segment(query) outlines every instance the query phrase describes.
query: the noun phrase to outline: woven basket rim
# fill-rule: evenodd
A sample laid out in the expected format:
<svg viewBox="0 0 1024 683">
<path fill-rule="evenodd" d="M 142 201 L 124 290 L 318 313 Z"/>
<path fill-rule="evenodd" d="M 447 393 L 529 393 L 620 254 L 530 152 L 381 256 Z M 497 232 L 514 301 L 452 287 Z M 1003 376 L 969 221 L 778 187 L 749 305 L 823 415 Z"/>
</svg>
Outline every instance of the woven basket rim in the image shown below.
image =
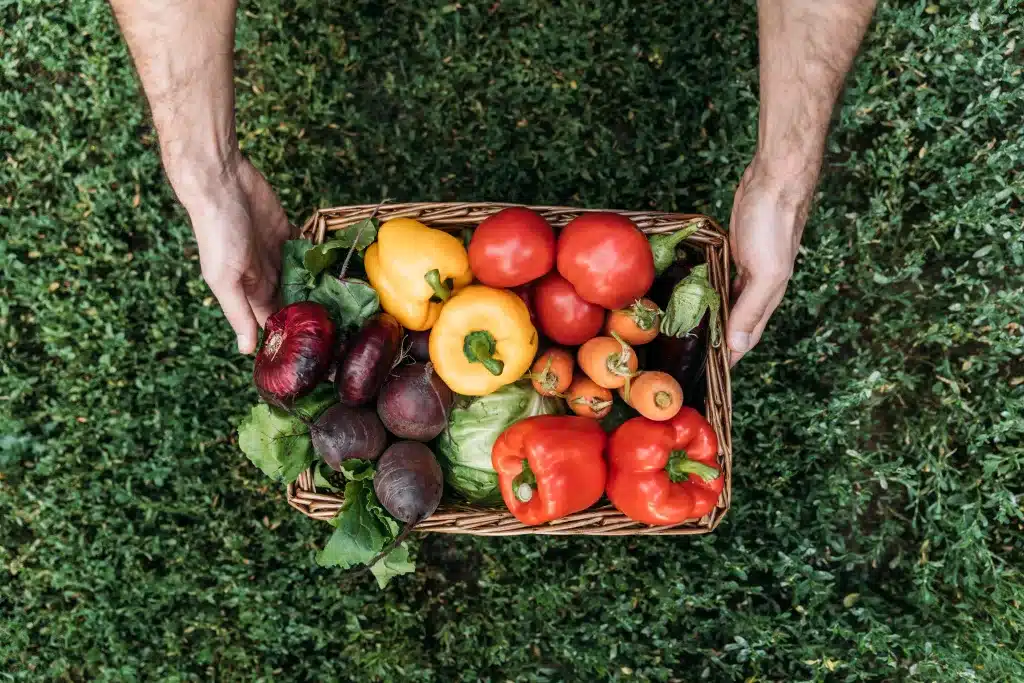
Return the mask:
<svg viewBox="0 0 1024 683">
<path fill-rule="evenodd" d="M 543 525 L 526 527 L 503 508 L 489 508 L 454 502 L 443 502 L 438 511 L 418 527 L 420 531 L 496 536 L 523 535 L 689 535 L 709 533 L 720 524 L 730 505 L 732 464 L 731 421 L 731 385 L 727 347 L 723 344 L 717 348 L 709 348 L 706 373 L 707 383 L 706 415 L 719 439 L 719 460 L 725 476 L 725 485 L 717 507 L 703 518 L 665 527 L 649 526 L 633 522 L 602 500 L 597 506 Z M 343 229 L 376 213 L 380 221 L 401 217 L 414 218 L 432 227 L 456 231 L 468 225 L 474 225 L 504 208 L 522 206 L 537 211 L 558 228 L 582 213 L 609 211 L 630 217 L 646 234 L 668 233 L 696 224 L 700 227 L 686 242 L 703 250 L 708 265 L 711 282 L 722 299 L 720 325 L 725 328 L 729 311 L 729 245 L 726 233 L 712 217 L 694 213 L 675 213 L 483 202 L 431 202 L 427 203 L 371 204 L 324 208 L 314 211 L 298 231 L 299 236 L 317 243 L 324 242 L 328 233 Z M 315 464 L 287 486 L 287 502 L 312 519 L 329 520 L 336 516 L 343 502 L 341 494 L 317 490 L 314 481 Z"/>
</svg>

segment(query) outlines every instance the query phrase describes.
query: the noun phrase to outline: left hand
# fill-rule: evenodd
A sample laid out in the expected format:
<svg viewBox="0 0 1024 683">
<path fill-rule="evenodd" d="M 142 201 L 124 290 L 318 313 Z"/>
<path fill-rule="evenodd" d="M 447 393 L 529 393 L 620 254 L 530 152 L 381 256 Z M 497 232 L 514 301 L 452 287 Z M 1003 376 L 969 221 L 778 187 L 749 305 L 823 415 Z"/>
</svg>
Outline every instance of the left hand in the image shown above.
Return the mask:
<svg viewBox="0 0 1024 683">
<path fill-rule="evenodd" d="M 734 304 L 730 314 L 727 331 L 727 342 L 731 351 L 731 365 L 735 364 L 758 343 L 768 321 L 783 298 L 792 273 L 814 188 L 814 178 L 804 179 L 807 174 L 791 173 L 771 168 L 756 157 L 746 170 L 736 190 L 730 223 L 730 246 L 737 273 L 733 288 Z"/>
</svg>

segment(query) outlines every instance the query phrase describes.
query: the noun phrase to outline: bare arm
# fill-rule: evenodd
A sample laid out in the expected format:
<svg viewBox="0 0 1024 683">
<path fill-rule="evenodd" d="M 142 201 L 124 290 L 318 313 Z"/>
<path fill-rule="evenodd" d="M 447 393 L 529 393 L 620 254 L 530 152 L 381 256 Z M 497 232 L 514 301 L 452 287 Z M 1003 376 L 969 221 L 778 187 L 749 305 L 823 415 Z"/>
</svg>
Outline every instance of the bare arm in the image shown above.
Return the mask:
<svg viewBox="0 0 1024 683">
<path fill-rule="evenodd" d="M 273 310 L 281 242 L 288 237 L 288 223 L 279 202 L 261 174 L 238 152 L 234 115 L 233 58 L 236 2 L 232 0 L 110 0 L 133 58 L 150 105 L 160 144 L 161 156 L 171 184 L 190 217 L 199 247 L 203 274 L 237 335 L 239 350 L 246 354 L 255 348 L 257 328 Z"/>
<path fill-rule="evenodd" d="M 760 70 L 760 110 L 757 150 L 736 191 L 731 222 L 731 246 L 738 273 L 736 287 L 738 298 L 729 321 L 728 338 L 734 362 L 758 342 L 766 324 L 783 297 L 790 277 L 820 168 L 831 114 L 874 10 L 875 0 L 758 0 Z"/>
</svg>

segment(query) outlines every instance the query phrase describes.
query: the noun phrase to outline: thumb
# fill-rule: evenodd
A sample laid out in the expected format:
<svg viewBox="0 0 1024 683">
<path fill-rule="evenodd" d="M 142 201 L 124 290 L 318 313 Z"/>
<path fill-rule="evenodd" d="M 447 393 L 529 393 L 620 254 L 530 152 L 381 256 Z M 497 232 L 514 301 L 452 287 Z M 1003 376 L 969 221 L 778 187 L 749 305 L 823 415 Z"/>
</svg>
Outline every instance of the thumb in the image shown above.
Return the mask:
<svg viewBox="0 0 1024 683">
<path fill-rule="evenodd" d="M 250 305 L 240 278 L 233 279 L 217 279 L 210 283 L 211 290 L 217 299 L 226 318 L 236 334 L 239 353 L 250 354 L 255 350 L 257 338 L 257 322 Z"/>
<path fill-rule="evenodd" d="M 778 288 L 770 281 L 766 281 L 755 277 L 742 284 L 738 298 L 730 313 L 727 331 L 727 344 L 735 354 L 744 354 L 758 342 L 755 333 L 760 323 L 770 315 L 773 302 L 777 301 Z"/>
</svg>

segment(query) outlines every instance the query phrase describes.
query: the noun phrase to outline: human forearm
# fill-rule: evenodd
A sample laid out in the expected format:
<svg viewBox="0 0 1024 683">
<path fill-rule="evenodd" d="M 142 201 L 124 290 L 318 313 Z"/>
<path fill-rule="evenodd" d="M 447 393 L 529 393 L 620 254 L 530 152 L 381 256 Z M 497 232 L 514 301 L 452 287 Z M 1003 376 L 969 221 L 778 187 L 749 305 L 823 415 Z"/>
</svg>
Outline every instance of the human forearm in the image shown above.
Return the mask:
<svg viewBox="0 0 1024 683">
<path fill-rule="evenodd" d="M 202 273 L 236 334 L 239 351 L 250 354 L 256 346 L 257 328 L 277 307 L 276 288 L 281 248 L 290 231 L 286 216 L 270 184 L 238 151 L 234 118 L 233 57 L 236 0 L 111 0 L 149 101 L 168 178 L 189 215 L 198 244 Z"/>
<path fill-rule="evenodd" d="M 832 111 L 874 10 L 875 0 L 758 0 L 760 71 L 760 112 L 756 162 L 762 172 L 812 190 L 818 175 Z"/>
<path fill-rule="evenodd" d="M 207 187 L 216 186 L 218 178 L 236 165 L 238 153 L 234 119 L 233 57 L 236 0 L 110 0 L 132 55 L 151 109 L 161 148 L 161 155 L 172 185 L 185 206 L 199 202 Z"/>
<path fill-rule="evenodd" d="M 874 9 L 875 0 L 758 0 L 760 59 L 760 111 L 757 150 L 736 191 L 730 223 L 730 242 L 737 275 L 733 291 L 737 297 L 728 323 L 728 340 L 734 362 L 757 344 L 773 312 L 784 296 L 792 271 L 821 164 L 831 113 Z"/>
</svg>

